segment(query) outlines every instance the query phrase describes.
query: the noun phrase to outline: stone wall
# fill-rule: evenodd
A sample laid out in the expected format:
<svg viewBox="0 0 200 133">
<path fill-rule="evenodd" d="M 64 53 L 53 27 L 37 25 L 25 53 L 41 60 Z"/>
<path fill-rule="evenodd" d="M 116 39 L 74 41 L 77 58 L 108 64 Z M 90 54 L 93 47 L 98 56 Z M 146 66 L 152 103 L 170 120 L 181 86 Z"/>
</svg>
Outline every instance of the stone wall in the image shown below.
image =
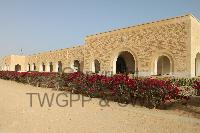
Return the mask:
<svg viewBox="0 0 200 133">
<path fill-rule="evenodd" d="M 191 76 L 194 77 L 195 75 L 195 59 L 198 53 L 200 54 L 200 21 L 195 18 L 196 17 L 191 16 Z M 200 65 L 198 66 L 199 68 L 200 66 Z M 200 74 L 198 75 L 199 77 L 200 75 Z"/>
<path fill-rule="evenodd" d="M 138 25 L 129 27 L 92 35 L 85 38 L 85 44 L 81 46 L 70 48 L 45 52 L 32 55 L 24 57 L 25 56 L 9 56 L 1 59 L 1 68 L 5 68 L 6 63 L 8 69 L 13 70 L 15 65 L 18 64 L 22 65 L 22 71 L 29 71 L 29 64 L 32 71 L 41 71 L 42 65 L 43 64 L 47 67 L 45 71 L 49 71 L 49 64 L 52 63 L 54 72 L 58 72 L 58 62 L 62 62 L 63 68 L 68 67 L 74 68 L 74 62 L 77 61 L 80 63 L 80 70 L 84 72 L 94 71 L 94 61 L 97 60 L 100 62 L 100 73 L 110 72 L 115 73 L 116 71 L 116 63 L 117 59 L 122 52 L 126 51 L 131 54 L 134 58 L 134 62 L 127 62 L 129 60 L 133 60 L 129 55 L 123 57 L 128 59 L 126 59 L 126 64 L 131 68 L 130 65 L 135 63 L 135 67 L 131 67 L 141 76 L 146 76 L 153 75 L 157 74 L 157 63 L 160 56 L 164 56 L 168 58 L 170 63 L 170 74 L 177 76 L 191 77 L 195 76 L 195 59 L 198 52 L 200 52 L 200 24 L 198 20 L 191 15 L 182 16 L 164 20 Z M 36 67 L 36 70 L 34 70 L 34 63 Z"/>
<path fill-rule="evenodd" d="M 52 62 L 53 64 L 54 72 L 57 72 L 58 62 L 61 61 L 63 65 L 63 67 L 71 67 L 73 64 L 73 60 L 76 60 L 83 61 L 84 56 L 83 47 L 84 46 L 80 46 L 76 47 L 70 48 L 58 50 L 46 52 L 41 53 L 29 56 L 28 55 L 26 61 L 25 65 L 27 66 L 26 68 L 26 72 L 28 68 L 28 64 L 32 65 L 31 66 L 31 70 L 33 71 L 33 66 L 34 62 L 36 66 L 36 71 L 40 71 L 40 68 L 43 62 L 46 65 L 44 66 L 49 66 L 49 63 Z"/>
<path fill-rule="evenodd" d="M 0 70 L 8 71 L 7 70 L 9 71 L 10 70 L 11 60 L 11 56 L 4 56 L 6 57 L 1 57 L 0 62 Z"/>
<path fill-rule="evenodd" d="M 25 56 L 15 55 L 11 55 L 11 61 L 10 70 L 14 70 L 13 71 L 15 70 L 15 66 L 18 65 L 22 66 L 21 67 L 21 70 L 24 71 L 25 69 L 25 64 L 24 66 L 25 62 L 26 58 L 25 60 L 26 57 Z"/>
<path fill-rule="evenodd" d="M 25 59 L 26 57 L 25 56 L 15 55 L 8 55 L 10 56 L 6 56 L 2 58 L 1 57 L 1 61 L 0 66 L 1 70 L 8 71 L 15 71 L 15 67 L 16 65 L 20 65 L 22 70 L 22 72 L 25 68 L 24 69 Z"/>
<path fill-rule="evenodd" d="M 190 51 L 189 52 L 190 46 L 189 42 L 190 36 L 189 32 L 190 26 L 190 15 L 186 16 L 170 19 L 162 21 L 135 26 L 126 28 L 104 33 L 99 34 L 87 37 L 85 43 L 86 41 L 85 52 L 85 70 L 90 72 L 93 59 L 98 59 L 101 63 L 101 67 L 102 71 L 113 71 L 113 64 L 114 58 L 116 58 L 120 52 L 125 51 L 129 51 L 134 57 L 136 61 L 136 66 L 141 76 L 142 75 L 149 75 L 154 74 L 154 63 L 156 59 L 161 55 L 166 55 L 171 59 L 172 67 L 172 71 L 174 75 L 179 75 L 181 74 L 189 76 L 190 72 L 189 64 L 190 64 L 188 56 Z"/>
</svg>

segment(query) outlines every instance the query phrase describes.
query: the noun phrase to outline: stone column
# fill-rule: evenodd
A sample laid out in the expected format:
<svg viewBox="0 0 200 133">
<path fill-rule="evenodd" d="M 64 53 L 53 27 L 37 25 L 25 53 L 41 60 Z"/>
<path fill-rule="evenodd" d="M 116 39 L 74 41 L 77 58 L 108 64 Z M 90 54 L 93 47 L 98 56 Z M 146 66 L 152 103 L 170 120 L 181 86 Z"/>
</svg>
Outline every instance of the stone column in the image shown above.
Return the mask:
<svg viewBox="0 0 200 133">
<path fill-rule="evenodd" d="M 50 72 L 50 63 L 46 63 L 45 66 L 46 68 L 46 72 Z"/>
<path fill-rule="evenodd" d="M 32 64 L 31 67 L 31 71 L 34 71 L 34 64 Z"/>
<path fill-rule="evenodd" d="M 29 66 L 28 64 L 25 71 L 29 71 Z"/>
<path fill-rule="evenodd" d="M 43 72 L 43 64 L 40 64 L 39 67 L 39 72 Z"/>
<path fill-rule="evenodd" d="M 95 62 L 93 61 L 91 65 L 92 65 L 91 68 L 92 66 L 91 70 L 94 74 L 95 72 Z"/>
<path fill-rule="evenodd" d="M 53 72 L 58 72 L 58 62 L 54 62 L 53 65 Z"/>
</svg>

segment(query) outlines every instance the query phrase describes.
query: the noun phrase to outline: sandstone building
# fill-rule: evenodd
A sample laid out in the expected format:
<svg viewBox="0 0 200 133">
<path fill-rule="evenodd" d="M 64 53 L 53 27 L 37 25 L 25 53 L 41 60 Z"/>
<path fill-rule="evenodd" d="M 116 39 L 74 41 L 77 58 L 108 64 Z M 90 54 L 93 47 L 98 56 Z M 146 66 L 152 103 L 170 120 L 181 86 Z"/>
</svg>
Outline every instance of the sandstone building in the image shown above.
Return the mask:
<svg viewBox="0 0 200 133">
<path fill-rule="evenodd" d="M 134 73 L 140 76 L 159 75 L 168 75 L 186 77 L 200 76 L 200 21 L 190 14 L 189 15 L 181 16 L 163 20 L 129 27 L 106 32 L 88 36 L 85 39 L 85 44 L 77 47 L 69 48 L 41 53 L 28 56 L 20 56 L 14 55 L 3 57 L 0 62 L 0 69 L 6 71 L 28 71 L 51 72 L 57 72 L 62 70 L 67 67 L 70 68 L 85 72 L 94 72 L 102 74 L 129 73 Z"/>
</svg>

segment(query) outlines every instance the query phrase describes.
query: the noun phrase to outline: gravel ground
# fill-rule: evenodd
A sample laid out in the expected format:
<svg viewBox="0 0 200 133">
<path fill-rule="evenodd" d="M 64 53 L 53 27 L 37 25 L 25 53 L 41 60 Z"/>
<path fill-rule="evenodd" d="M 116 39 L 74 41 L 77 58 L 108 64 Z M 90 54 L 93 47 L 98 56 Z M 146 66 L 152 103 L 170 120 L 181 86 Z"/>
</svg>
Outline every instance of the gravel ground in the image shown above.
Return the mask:
<svg viewBox="0 0 200 133">
<path fill-rule="evenodd" d="M 79 101 L 72 101 L 72 107 L 70 107 L 70 99 L 74 100 L 78 98 L 78 95 L 72 95 L 71 98 L 69 93 L 65 96 L 62 92 L 54 91 L 50 89 L 38 88 L 27 85 L 20 84 L 15 82 L 9 81 L 0 80 L 0 133 L 65 133 L 69 132 L 74 133 L 121 133 L 186 133 L 199 133 L 200 129 L 200 119 L 198 109 L 196 113 L 185 111 L 181 111 L 178 109 L 165 110 L 149 109 L 143 107 L 137 106 L 127 105 L 126 107 L 122 107 L 117 104 L 118 103 L 110 102 L 104 107 L 99 105 L 100 102 L 103 106 L 106 104 L 98 99 L 93 99 L 84 103 L 84 107 L 82 107 L 82 96 Z M 43 107 L 41 107 L 39 101 L 38 96 L 41 96 L 41 101 L 45 93 L 51 96 L 54 94 L 54 98 L 52 101 L 52 106 L 48 108 L 47 101 L 45 102 Z M 32 96 L 32 108 L 30 105 L 30 94 L 26 93 L 38 93 L 33 95 Z M 66 103 L 64 100 L 68 100 L 68 106 L 60 107 Z M 85 98 L 86 101 L 89 98 Z M 60 104 L 61 106 L 57 105 Z"/>
</svg>

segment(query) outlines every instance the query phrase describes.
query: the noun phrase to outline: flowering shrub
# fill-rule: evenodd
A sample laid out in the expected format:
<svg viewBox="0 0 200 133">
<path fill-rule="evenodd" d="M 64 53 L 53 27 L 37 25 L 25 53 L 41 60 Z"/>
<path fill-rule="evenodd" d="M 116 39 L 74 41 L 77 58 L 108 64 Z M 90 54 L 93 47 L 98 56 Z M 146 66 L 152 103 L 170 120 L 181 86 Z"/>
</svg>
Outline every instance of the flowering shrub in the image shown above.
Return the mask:
<svg viewBox="0 0 200 133">
<path fill-rule="evenodd" d="M 197 95 L 200 96 L 200 82 L 198 81 L 196 81 L 193 86 L 193 89 L 194 87 L 197 91 Z"/>
<path fill-rule="evenodd" d="M 81 93 L 88 96 L 93 97 L 100 97 L 106 99 L 113 100 L 122 103 L 127 103 L 139 101 L 143 105 L 149 107 L 157 107 L 169 101 L 176 100 L 181 98 L 180 93 L 180 89 L 173 83 L 169 81 L 154 79 L 146 78 L 148 79 L 132 79 L 127 76 L 123 75 L 115 75 L 112 77 L 108 77 L 100 75 L 85 75 L 81 73 L 72 73 L 67 76 L 65 80 L 66 85 L 68 85 L 68 87 L 73 88 L 74 93 Z"/>
<path fill-rule="evenodd" d="M 195 82 L 199 79 L 191 78 L 174 78 L 169 80 L 175 83 L 179 86 L 192 86 L 194 82 Z"/>
<path fill-rule="evenodd" d="M 57 78 L 56 78 L 58 74 L 57 73 L 53 73 L 41 72 L 43 73 L 35 72 L 19 72 L 5 71 L 1 71 L 0 74 L 0 78 L 3 79 L 8 80 L 12 80 L 14 81 L 23 83 L 32 85 L 40 87 L 45 87 L 54 88 L 55 86 L 56 81 L 57 83 Z"/>
<path fill-rule="evenodd" d="M 171 101 L 181 99 L 182 97 L 180 94 L 180 89 L 178 85 L 170 80 L 157 79 L 147 78 L 130 78 L 125 75 L 114 75 L 113 77 L 109 77 L 102 75 L 90 75 L 77 72 L 69 74 L 50 73 L 28 72 L 14 72 L 2 71 L 0 74 L 1 79 L 17 81 L 18 82 L 30 84 L 35 86 L 55 88 L 57 86 L 57 82 L 61 87 L 68 87 L 70 91 L 74 93 L 81 94 L 91 97 L 102 98 L 108 100 L 112 100 L 121 103 L 134 103 L 139 102 L 140 104 L 150 108 L 157 107 Z M 199 82 L 194 85 L 200 87 L 200 83 Z"/>
</svg>

